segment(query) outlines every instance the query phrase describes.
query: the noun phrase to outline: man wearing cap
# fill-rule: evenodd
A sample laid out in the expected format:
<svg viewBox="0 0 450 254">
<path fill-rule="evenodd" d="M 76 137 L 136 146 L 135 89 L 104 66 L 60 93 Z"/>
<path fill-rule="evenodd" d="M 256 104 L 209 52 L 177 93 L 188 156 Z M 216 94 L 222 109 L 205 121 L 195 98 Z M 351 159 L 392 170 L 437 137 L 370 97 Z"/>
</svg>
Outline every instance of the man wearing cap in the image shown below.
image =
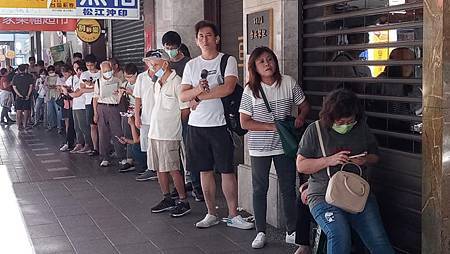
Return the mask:
<svg viewBox="0 0 450 254">
<path fill-rule="evenodd" d="M 150 68 L 155 72 L 154 97 L 155 100 L 151 119 L 148 139 L 149 149 L 147 155 L 148 160 L 153 169 L 157 170 L 158 178 L 161 190 L 164 198 L 150 210 L 154 213 L 158 213 L 166 211 L 171 211 L 171 217 L 181 217 L 191 211 L 186 194 L 183 177 L 180 170 L 180 153 L 182 134 L 182 118 L 187 119 L 189 112 L 189 107 L 187 103 L 182 103 L 180 99 L 181 87 L 181 78 L 170 67 L 170 57 L 164 50 L 160 49 L 151 52 L 150 56 L 147 58 L 150 63 Z M 169 174 L 180 197 L 177 203 L 170 197 L 169 182 Z"/>
<path fill-rule="evenodd" d="M 101 77 L 94 84 L 94 95 L 93 99 L 94 121 L 98 126 L 99 142 L 99 152 L 102 158 L 101 167 L 106 167 L 110 165 L 109 154 L 109 148 L 111 143 L 111 139 L 113 139 L 114 148 L 118 159 L 121 160 L 125 157 L 125 152 L 124 147 L 117 138 L 123 136 L 121 125 L 121 118 L 118 106 L 119 102 L 119 96 L 118 91 L 121 85 L 121 81 L 117 78 L 113 76 L 112 67 L 110 61 L 105 61 L 100 64 L 101 70 Z"/>
<path fill-rule="evenodd" d="M 135 126 L 140 129 L 140 143 L 142 152 L 148 152 L 148 135 L 150 128 L 150 122 L 153 108 L 154 104 L 154 85 L 155 81 L 153 80 L 154 74 L 151 68 L 148 68 L 147 70 L 139 74 L 137 77 L 133 92 L 133 96 L 135 97 Z M 147 163 L 149 167 L 143 174 L 136 177 L 136 181 L 142 181 L 153 180 L 157 179 L 157 175 L 154 170 L 151 169 L 149 161 Z M 147 67 L 151 67 L 150 66 L 150 62 L 148 58 L 151 54 L 152 51 L 148 51 L 143 59 Z"/>
</svg>

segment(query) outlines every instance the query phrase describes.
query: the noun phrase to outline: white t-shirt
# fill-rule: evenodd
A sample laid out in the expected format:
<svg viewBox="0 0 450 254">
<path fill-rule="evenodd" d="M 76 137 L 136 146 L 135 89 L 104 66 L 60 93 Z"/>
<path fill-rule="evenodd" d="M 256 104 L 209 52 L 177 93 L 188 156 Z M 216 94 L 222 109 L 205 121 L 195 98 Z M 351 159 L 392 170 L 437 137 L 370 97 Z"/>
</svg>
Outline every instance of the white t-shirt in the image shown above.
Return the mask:
<svg viewBox="0 0 450 254">
<path fill-rule="evenodd" d="M 94 83 L 94 98 L 97 98 L 97 102 L 103 104 L 119 104 L 119 97 L 117 93 L 118 90 L 121 85 L 121 80 L 113 76 L 108 80 L 107 80 L 102 77 L 98 80 L 100 81 Z"/>
<path fill-rule="evenodd" d="M 206 60 L 199 56 L 193 59 L 187 63 L 183 73 L 182 84 L 196 87 L 201 79 L 201 71 L 204 69 L 208 70 L 208 74 L 207 79 L 211 90 L 224 82 L 224 77 L 221 76 L 220 67 L 221 57 L 225 54 L 219 53 L 217 57 L 211 60 Z M 188 123 L 189 125 L 197 127 L 217 127 L 226 125 L 223 106 L 222 102 L 220 98 L 205 100 L 201 101 L 195 110 L 191 111 Z M 238 72 L 236 59 L 234 57 L 230 56 L 228 60 L 224 75 L 225 77 L 232 76 L 238 77 Z"/>
<path fill-rule="evenodd" d="M 188 103 L 184 103 L 180 100 L 181 86 L 181 78 L 176 73 L 174 69 L 173 71 L 167 79 L 165 84 L 162 87 L 157 80 L 155 84 L 155 94 L 154 92 L 155 103 L 153 108 L 150 129 L 148 136 L 149 138 L 159 140 L 181 140 L 182 136 L 181 113 L 181 109 L 185 109 L 189 108 Z"/>
<path fill-rule="evenodd" d="M 261 85 L 266 96 L 273 114 L 274 120 L 282 120 L 289 116 L 294 116 L 297 111 L 297 106 L 301 104 L 305 99 L 304 93 L 296 81 L 291 77 L 283 74 L 281 83 L 278 87 L 274 84 L 268 85 L 261 82 Z M 284 153 L 280 137 L 277 131 L 249 131 L 248 138 L 249 156 L 267 156 L 280 155 Z M 246 86 L 243 93 L 241 102 L 239 112 L 250 116 L 255 121 L 267 123 L 273 123 L 272 114 L 269 113 L 262 97 L 256 98 L 250 88 Z"/>
<path fill-rule="evenodd" d="M 131 89 L 134 93 L 134 90 L 135 84 L 131 84 L 130 82 L 126 81 L 124 81 L 121 86 L 123 88 L 128 89 L 126 90 Z M 130 102 L 130 106 L 133 106 L 133 108 L 135 104 L 135 100 L 134 95 L 129 95 Z"/>
<path fill-rule="evenodd" d="M 141 98 L 142 107 L 141 120 L 142 124 L 146 125 L 150 125 L 152 112 L 154 104 L 154 83 L 149 75 L 147 71 L 143 72 L 137 76 L 137 79 L 134 87 L 133 94 L 136 98 Z"/>
<path fill-rule="evenodd" d="M 95 85 L 97 78 L 98 80 L 101 76 L 100 70 L 95 73 L 93 73 L 88 70 L 88 71 L 83 72 L 80 76 L 81 83 L 84 80 L 89 80 L 92 78 L 94 85 Z M 84 93 L 85 99 L 85 103 L 86 105 L 90 105 L 94 94 L 94 92 Z"/>
<path fill-rule="evenodd" d="M 75 75 L 73 75 L 66 80 L 65 86 L 70 87 L 71 87 L 73 91 L 80 88 L 80 79 Z M 82 96 L 74 98 L 73 97 L 72 104 L 72 109 L 74 110 L 85 109 L 85 98 L 83 94 Z M 73 84 L 72 82 L 73 79 Z"/>
</svg>

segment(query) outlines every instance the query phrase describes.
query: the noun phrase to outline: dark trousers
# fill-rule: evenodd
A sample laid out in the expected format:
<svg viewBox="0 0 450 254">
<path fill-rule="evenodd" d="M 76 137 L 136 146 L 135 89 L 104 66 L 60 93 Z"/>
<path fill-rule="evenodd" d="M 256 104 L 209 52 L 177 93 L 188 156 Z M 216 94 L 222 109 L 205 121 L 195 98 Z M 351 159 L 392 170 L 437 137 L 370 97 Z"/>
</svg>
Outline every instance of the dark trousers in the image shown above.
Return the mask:
<svg viewBox="0 0 450 254">
<path fill-rule="evenodd" d="M 139 168 L 140 169 L 146 169 L 147 167 L 147 157 L 146 152 L 142 152 L 141 149 L 140 143 L 136 143 L 138 144 L 131 144 L 131 155 L 135 163 L 135 166 Z"/>
<path fill-rule="evenodd" d="M 69 115 L 68 113 L 69 125 L 67 129 L 66 136 L 66 143 L 67 143 L 69 147 L 73 147 L 75 142 L 76 134 L 74 126 L 74 121 L 72 112 L 71 111 Z M 69 110 L 72 111 L 72 109 Z"/>
<path fill-rule="evenodd" d="M 286 224 L 286 231 L 290 233 L 295 231 L 296 223 L 296 209 L 295 211 L 296 194 L 295 190 L 296 186 L 296 170 L 295 159 L 289 157 L 283 154 L 281 155 L 258 157 L 251 156 L 252 177 L 253 193 L 253 203 L 255 222 L 257 232 L 266 232 L 267 194 L 269 186 L 269 174 L 271 165 L 273 160 L 278 178 L 281 193 L 282 201 Z"/>
<path fill-rule="evenodd" d="M 119 142 L 115 136 L 121 137 L 123 134 L 121 124 L 121 117 L 119 112 L 119 108 L 116 106 L 104 104 L 98 104 L 97 108 L 98 120 L 98 124 L 99 148 L 99 152 L 103 159 L 107 159 L 110 151 L 111 140 L 112 138 L 115 151 L 119 160 L 125 159 L 125 147 Z"/>
<path fill-rule="evenodd" d="M 295 243 L 299 245 L 310 245 L 310 224 L 313 218 L 312 217 L 308 206 L 302 203 L 300 196 L 298 199 L 297 197 L 297 215 L 296 232 L 296 236 Z M 299 173 L 300 185 L 300 186 L 308 180 L 306 175 L 300 174 Z"/>
</svg>

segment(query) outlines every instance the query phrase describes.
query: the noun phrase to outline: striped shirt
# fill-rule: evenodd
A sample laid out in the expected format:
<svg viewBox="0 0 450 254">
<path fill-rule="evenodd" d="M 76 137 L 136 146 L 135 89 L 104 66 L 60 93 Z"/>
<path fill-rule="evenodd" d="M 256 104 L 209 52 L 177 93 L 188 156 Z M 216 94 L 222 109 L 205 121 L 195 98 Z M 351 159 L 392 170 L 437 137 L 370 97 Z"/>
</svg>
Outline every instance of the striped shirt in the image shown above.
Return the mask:
<svg viewBox="0 0 450 254">
<path fill-rule="evenodd" d="M 301 104 L 305 99 L 304 93 L 296 81 L 291 77 L 283 74 L 280 86 L 276 86 L 275 84 L 269 85 L 261 83 L 264 93 L 265 93 L 273 114 L 269 113 L 262 98 L 255 98 L 250 88 L 246 86 L 243 93 L 239 112 L 251 116 L 252 119 L 259 122 L 272 123 L 276 120 L 282 120 L 289 116 L 294 116 L 297 111 L 297 106 Z M 284 154 L 279 134 L 275 131 L 249 131 L 248 140 L 249 154 L 256 157 L 269 156 Z"/>
</svg>

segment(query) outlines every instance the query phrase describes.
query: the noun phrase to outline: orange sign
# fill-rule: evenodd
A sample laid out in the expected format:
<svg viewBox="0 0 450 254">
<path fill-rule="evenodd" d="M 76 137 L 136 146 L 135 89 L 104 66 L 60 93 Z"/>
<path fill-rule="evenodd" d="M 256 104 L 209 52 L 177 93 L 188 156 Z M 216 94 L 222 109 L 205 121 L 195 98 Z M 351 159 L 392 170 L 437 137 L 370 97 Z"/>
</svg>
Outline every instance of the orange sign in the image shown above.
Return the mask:
<svg viewBox="0 0 450 254">
<path fill-rule="evenodd" d="M 0 18 L 0 30 L 7 31 L 68 31 L 75 31 L 76 27 L 77 19 L 70 19 L 48 18 Z"/>
<path fill-rule="evenodd" d="M 9 50 L 6 52 L 6 58 L 10 59 L 14 59 L 16 55 L 15 51 Z"/>
</svg>

